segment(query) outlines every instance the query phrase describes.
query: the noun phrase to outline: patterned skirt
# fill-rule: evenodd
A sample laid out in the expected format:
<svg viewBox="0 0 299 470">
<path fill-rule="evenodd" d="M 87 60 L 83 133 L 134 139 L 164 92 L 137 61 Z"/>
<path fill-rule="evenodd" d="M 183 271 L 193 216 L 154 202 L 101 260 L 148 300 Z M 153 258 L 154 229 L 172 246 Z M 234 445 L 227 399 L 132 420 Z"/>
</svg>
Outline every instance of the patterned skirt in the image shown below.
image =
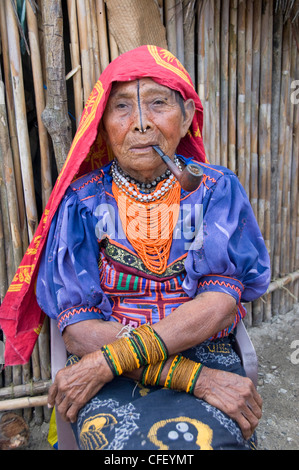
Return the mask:
<svg viewBox="0 0 299 470">
<path fill-rule="evenodd" d="M 159 387 L 144 386 L 137 382 L 124 377 L 118 377 L 102 388 L 99 393 L 80 410 L 76 423 L 72 425 L 80 450 L 182 450 L 248 450 L 256 448 L 255 435 L 246 442 L 237 423 L 221 411 L 206 402 L 184 392 L 179 392 Z M 212 341 L 207 341 L 187 351 L 183 355 L 211 368 L 224 370 L 241 375 L 245 375 L 238 356 L 234 349 L 234 335 Z M 67 364 L 74 363 L 78 358 L 71 356 Z"/>
</svg>

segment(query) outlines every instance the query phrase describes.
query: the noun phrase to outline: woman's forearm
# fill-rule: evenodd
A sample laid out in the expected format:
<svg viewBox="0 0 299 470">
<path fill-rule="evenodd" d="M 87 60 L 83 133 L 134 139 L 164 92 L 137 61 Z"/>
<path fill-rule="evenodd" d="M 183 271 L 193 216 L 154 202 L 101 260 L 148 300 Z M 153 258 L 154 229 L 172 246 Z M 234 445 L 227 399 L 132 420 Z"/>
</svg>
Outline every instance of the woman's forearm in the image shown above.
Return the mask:
<svg viewBox="0 0 299 470">
<path fill-rule="evenodd" d="M 202 294 L 189 302 L 183 304 L 175 310 L 168 316 L 153 326 L 154 330 L 160 335 L 166 345 L 169 355 L 176 354 L 189 348 L 199 344 L 220 331 L 228 327 L 233 323 L 237 309 L 235 300 L 230 295 L 216 292 L 208 292 Z M 63 337 L 68 351 L 81 357 L 88 353 L 93 352 L 99 349 L 105 344 L 109 344 L 116 340 L 119 334 L 124 327 L 122 324 L 115 322 L 109 322 L 101 320 L 87 320 L 71 325 L 69 325 L 63 333 Z"/>
<path fill-rule="evenodd" d="M 167 347 L 168 352 L 170 355 L 179 353 L 196 345 L 201 343 L 215 334 L 232 325 L 237 312 L 237 308 L 235 299 L 227 294 L 216 292 L 207 292 L 201 294 L 191 301 L 183 304 L 175 310 L 169 316 L 152 326 L 154 330 L 160 335 Z"/>
<path fill-rule="evenodd" d="M 67 326 L 63 334 L 63 338 L 67 349 L 69 353 L 74 354 L 81 358 L 82 357 L 93 352 L 97 351 L 106 344 L 113 343 L 124 328 L 124 326 L 117 322 L 109 322 L 101 320 L 87 320 Z M 141 370 L 136 370 L 125 374 L 125 375 L 135 380 L 139 380 L 142 372 Z"/>
<path fill-rule="evenodd" d="M 124 327 L 124 326 L 117 322 L 109 322 L 102 320 L 87 320 L 67 326 L 63 333 L 63 337 L 68 353 L 75 354 L 80 357 L 100 349 L 103 345 L 111 343 L 116 340 L 118 335 Z"/>
</svg>

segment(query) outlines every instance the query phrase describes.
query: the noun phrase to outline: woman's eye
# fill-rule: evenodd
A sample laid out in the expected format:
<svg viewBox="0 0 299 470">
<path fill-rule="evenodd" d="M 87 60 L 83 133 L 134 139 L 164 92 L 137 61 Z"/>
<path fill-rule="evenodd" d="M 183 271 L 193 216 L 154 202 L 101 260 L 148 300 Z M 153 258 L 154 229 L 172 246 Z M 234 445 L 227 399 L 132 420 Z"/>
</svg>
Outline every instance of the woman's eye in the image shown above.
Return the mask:
<svg viewBox="0 0 299 470">
<path fill-rule="evenodd" d="M 118 103 L 116 106 L 117 109 L 125 109 L 127 106 L 127 104 L 125 103 Z"/>
</svg>

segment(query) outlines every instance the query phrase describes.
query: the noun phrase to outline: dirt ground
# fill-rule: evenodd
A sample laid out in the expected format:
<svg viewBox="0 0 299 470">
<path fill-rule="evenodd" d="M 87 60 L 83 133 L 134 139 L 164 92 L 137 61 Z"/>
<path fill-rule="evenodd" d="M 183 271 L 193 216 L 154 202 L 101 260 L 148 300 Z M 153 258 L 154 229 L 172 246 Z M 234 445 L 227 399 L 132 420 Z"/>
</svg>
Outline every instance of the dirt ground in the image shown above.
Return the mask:
<svg viewBox="0 0 299 470">
<path fill-rule="evenodd" d="M 259 377 L 258 390 L 263 399 L 263 416 L 257 430 L 259 449 L 264 450 L 299 450 L 299 408 L 298 404 L 299 394 L 299 303 L 292 311 L 282 316 L 274 317 L 271 323 L 264 323 L 258 327 L 251 327 L 248 331 L 257 352 L 259 360 Z M 32 422 L 30 428 L 30 440 L 27 449 L 32 450 L 47 450 L 51 448 L 47 441 L 48 423 L 36 427 Z"/>
<path fill-rule="evenodd" d="M 293 310 L 282 316 L 275 317 L 271 323 L 264 323 L 259 328 L 249 328 L 249 334 L 257 352 L 259 360 L 259 377 L 258 390 L 263 399 L 263 415 L 258 428 L 258 440 L 260 449 L 269 450 L 299 450 L 299 408 L 298 404 L 299 396 L 299 304 Z"/>
</svg>

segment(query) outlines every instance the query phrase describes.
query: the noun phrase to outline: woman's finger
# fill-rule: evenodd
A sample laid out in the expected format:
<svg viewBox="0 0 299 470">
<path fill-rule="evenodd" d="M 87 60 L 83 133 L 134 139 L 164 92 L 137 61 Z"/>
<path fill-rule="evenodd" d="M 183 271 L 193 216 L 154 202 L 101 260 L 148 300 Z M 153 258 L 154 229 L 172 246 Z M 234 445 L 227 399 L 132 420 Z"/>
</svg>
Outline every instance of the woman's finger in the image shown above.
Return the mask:
<svg viewBox="0 0 299 470">
<path fill-rule="evenodd" d="M 55 404 L 55 401 L 58 390 L 57 384 L 54 382 L 51 386 L 48 393 L 48 406 L 49 408 L 53 408 Z"/>
<path fill-rule="evenodd" d="M 69 422 L 73 423 L 76 422 L 77 416 L 79 411 L 81 407 L 82 406 L 79 406 L 74 403 L 72 403 L 70 407 L 68 409 L 66 414 L 66 418 Z"/>
<path fill-rule="evenodd" d="M 259 400 L 258 404 L 254 398 L 251 399 L 249 399 L 246 403 L 247 406 L 252 412 L 256 417 L 258 419 L 260 419 L 262 416 L 262 405 Z"/>
<path fill-rule="evenodd" d="M 58 390 L 58 392 L 55 399 L 55 405 L 58 406 L 63 402 L 63 399 L 64 401 L 66 397 L 65 394 Z"/>
<path fill-rule="evenodd" d="M 244 438 L 247 439 L 251 437 L 257 427 L 262 414 L 260 406 L 252 399 L 247 402 L 239 406 L 239 410 L 234 417 L 241 429 Z"/>
<path fill-rule="evenodd" d="M 58 400 L 56 403 L 57 410 L 62 418 L 66 421 L 69 421 L 68 416 L 68 411 L 72 404 L 65 395 L 60 401 Z M 57 402 L 59 401 L 59 403 Z"/>
<path fill-rule="evenodd" d="M 243 436 L 245 440 L 247 440 L 251 437 L 255 430 L 258 422 L 258 420 L 256 424 L 256 420 L 257 419 L 252 416 L 252 420 L 248 420 L 249 416 L 248 413 L 246 417 L 243 413 L 240 413 L 236 420 L 241 430 Z"/>
</svg>

